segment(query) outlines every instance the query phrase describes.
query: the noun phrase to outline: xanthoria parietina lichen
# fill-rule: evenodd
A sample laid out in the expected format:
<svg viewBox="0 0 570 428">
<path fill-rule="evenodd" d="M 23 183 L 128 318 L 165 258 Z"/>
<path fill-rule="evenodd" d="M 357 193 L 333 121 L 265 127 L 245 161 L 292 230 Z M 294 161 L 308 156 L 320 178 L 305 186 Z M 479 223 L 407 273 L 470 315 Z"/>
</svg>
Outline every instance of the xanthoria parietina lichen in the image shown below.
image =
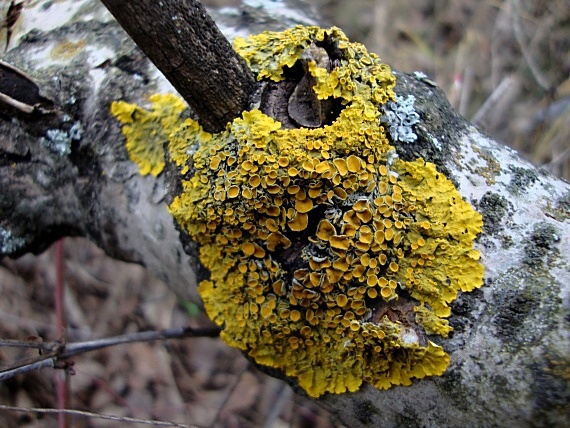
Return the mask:
<svg viewBox="0 0 570 428">
<path fill-rule="evenodd" d="M 380 388 L 411 384 L 413 378 L 443 374 L 451 360 L 442 347 L 429 340 L 426 335 L 446 336 L 451 330 L 447 319 L 450 315 L 449 305 L 460 291 L 468 292 L 482 285 L 483 268 L 472 242 L 483 226 L 481 218 L 435 165 L 420 159 L 409 163 L 398 159 L 393 145 L 381 124 L 381 107 L 394 99 L 395 78 L 388 66 L 358 43 L 350 43 L 338 28 L 297 27 L 280 33 L 269 32 L 235 41 L 234 47 L 243 56 L 259 80 L 282 81 L 311 46 L 325 47 L 335 62 L 329 69 L 309 60 L 307 70 L 315 83 L 312 89 L 320 100 L 332 99 L 341 107 L 332 122 L 318 127 L 285 129 L 280 122 L 257 109 L 246 111 L 219 134 L 206 134 L 195 121 L 187 120 L 169 136 L 170 157 L 185 177 L 192 165 L 192 176 L 182 181 L 183 192 L 168 207 L 178 223 L 200 246 L 200 260 L 210 272 L 210 278 L 201 282 L 199 289 L 209 316 L 223 328 L 222 340 L 248 353 L 258 363 L 279 369 L 298 380 L 300 386 L 311 396 L 357 390 L 364 381 Z"/>
</svg>

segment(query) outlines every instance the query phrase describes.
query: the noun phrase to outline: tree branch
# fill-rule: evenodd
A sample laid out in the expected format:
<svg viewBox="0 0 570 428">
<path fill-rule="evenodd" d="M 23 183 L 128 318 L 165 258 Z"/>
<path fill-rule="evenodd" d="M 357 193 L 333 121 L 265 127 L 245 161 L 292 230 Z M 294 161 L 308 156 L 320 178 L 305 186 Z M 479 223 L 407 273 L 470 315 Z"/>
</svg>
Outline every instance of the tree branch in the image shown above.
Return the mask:
<svg viewBox="0 0 570 428">
<path fill-rule="evenodd" d="M 432 162 L 459 187 L 460 194 L 483 214 L 484 227 L 477 244 L 486 269 L 484 288 L 461 296 L 452 304 L 450 322 L 454 328 L 453 335 L 439 341 L 451 357 L 451 367 L 441 376 L 419 380 L 409 387 L 394 387 L 386 391 L 367 386 L 352 394 L 328 394 L 316 401 L 334 412 L 348 426 L 436 426 L 463 427 L 475 421 L 482 426 L 499 426 L 507 420 L 522 426 L 568 425 L 568 366 L 568 309 L 570 305 L 570 271 L 567 250 L 570 244 L 570 190 L 568 184 L 529 164 L 510 149 L 490 139 L 452 111 L 441 90 L 416 75 L 398 74 L 396 91 L 400 96 L 414 95 L 420 120 L 416 128 L 418 141 L 400 144 L 396 149 L 402 159 L 422 157 Z M 90 238 L 116 258 L 145 264 L 180 294 L 196 289 L 197 254 L 186 256 L 164 203 L 167 193 L 174 194 L 162 177 L 141 177 L 127 157 L 119 127 L 108 111 L 112 101 L 126 97 L 140 104 L 164 82 L 137 53 L 115 23 L 96 18 L 88 22 L 77 20 L 64 27 L 41 32 L 27 28 L 30 35 L 13 34 L 19 44 L 6 54 L 5 61 L 29 72 L 45 97 L 52 99 L 63 117 L 72 117 L 58 128 L 63 134 L 77 121 L 84 127 L 81 140 L 68 138 L 67 155 L 55 150 L 54 142 L 32 119 L 20 120 L 0 113 L 0 189 L 0 255 L 17 256 L 27 251 L 39 251 L 60 235 L 76 233 Z M 86 46 L 59 58 L 37 54 L 70 39 L 70 34 Z M 243 14 L 235 14 L 224 22 L 231 22 L 230 35 L 244 28 Z M 270 15 L 255 15 L 255 22 L 276 22 Z M 272 31 L 294 24 L 290 21 L 281 20 Z M 44 8 L 27 9 L 21 13 L 41 13 Z M 98 1 L 88 5 L 96 10 Z M 52 2 L 45 2 L 47 13 Z M 67 1 L 70 7 L 79 2 Z"/>
<path fill-rule="evenodd" d="M 217 132 L 223 130 L 226 124 L 241 114 L 248 106 L 250 96 L 256 86 L 253 75 L 242 58 L 236 53 L 199 1 L 195 0 L 173 0 L 165 1 L 145 0 L 135 1 L 113 0 L 101 0 L 135 42 L 160 70 L 197 114 L 203 127 L 210 132 Z"/>
<path fill-rule="evenodd" d="M 142 419 L 123 416 L 116 416 L 79 410 L 67 409 L 35 408 L 30 408 L 10 406 L 0 404 L 0 410 L 8 411 L 45 414 L 62 414 L 96 419 L 116 421 L 124 423 L 128 423 L 167 427 L 190 428 L 194 428 L 194 425 L 181 424 L 172 422 Z"/>
<path fill-rule="evenodd" d="M 218 337 L 221 329 L 214 327 L 195 328 L 189 327 L 167 329 L 159 331 L 149 331 L 132 333 L 118 336 L 100 339 L 64 344 L 60 342 L 38 343 L 23 342 L 11 340 L 0 340 L 0 346 L 5 346 L 27 348 L 36 348 L 49 351 L 33 359 L 19 362 L 6 369 L 0 370 L 0 381 L 8 379 L 20 374 L 48 367 L 56 367 L 65 360 L 74 356 L 88 352 L 118 345 L 137 342 L 145 342 L 172 339 L 181 339 L 191 337 Z"/>
</svg>

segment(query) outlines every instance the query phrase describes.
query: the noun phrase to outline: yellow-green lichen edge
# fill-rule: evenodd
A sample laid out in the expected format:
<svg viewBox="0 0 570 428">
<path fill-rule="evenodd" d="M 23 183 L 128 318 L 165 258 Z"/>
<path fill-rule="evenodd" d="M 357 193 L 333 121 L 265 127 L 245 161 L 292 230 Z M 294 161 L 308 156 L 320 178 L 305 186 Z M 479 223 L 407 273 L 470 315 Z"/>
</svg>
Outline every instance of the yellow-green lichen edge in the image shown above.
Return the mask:
<svg viewBox="0 0 570 428">
<path fill-rule="evenodd" d="M 257 363 L 281 369 L 312 396 L 358 390 L 364 381 L 378 388 L 411 384 L 411 379 L 443 374 L 450 361 L 443 348 L 426 339 L 425 333 L 446 336 L 451 329 L 446 319 L 450 314 L 449 306 L 460 290 L 466 292 L 482 285 L 483 268 L 471 243 L 482 228 L 482 217 L 465 202 L 450 181 L 422 158 L 410 163 L 398 160 L 379 120 L 379 106 L 394 98 L 395 77 L 376 55 L 368 53 L 362 45 L 350 42 L 337 28 L 298 27 L 279 33 L 267 33 L 236 40 L 235 47 L 260 79 L 282 80 L 284 67 L 292 67 L 309 45 L 327 38 L 337 44 L 342 60 L 330 72 L 311 63 L 307 69 L 318 80 L 314 89 L 319 98 L 336 97 L 344 107 L 332 124 L 319 128 L 282 129 L 281 124 L 258 110 L 247 111 L 228 125 L 227 131 L 213 135 L 203 132 L 196 122 L 189 120 L 169 137 L 171 157 L 185 175 L 190 161 L 196 173 L 183 182 L 183 191 L 169 207 L 179 224 L 200 245 L 200 260 L 212 275 L 199 286 L 209 316 L 223 328 L 222 340 L 247 352 Z M 408 318 L 397 315 L 408 311 Z"/>
<path fill-rule="evenodd" d="M 154 94 L 149 99 L 153 105 L 151 111 L 146 110 L 134 104 L 130 104 L 123 101 L 114 101 L 111 106 L 111 112 L 123 125 L 122 132 L 126 139 L 126 146 L 131 160 L 138 165 L 140 174 L 157 176 L 164 170 L 165 162 L 163 144 L 168 141 L 169 134 L 183 123 L 180 115 L 186 108 L 184 101 L 173 94 Z"/>
</svg>

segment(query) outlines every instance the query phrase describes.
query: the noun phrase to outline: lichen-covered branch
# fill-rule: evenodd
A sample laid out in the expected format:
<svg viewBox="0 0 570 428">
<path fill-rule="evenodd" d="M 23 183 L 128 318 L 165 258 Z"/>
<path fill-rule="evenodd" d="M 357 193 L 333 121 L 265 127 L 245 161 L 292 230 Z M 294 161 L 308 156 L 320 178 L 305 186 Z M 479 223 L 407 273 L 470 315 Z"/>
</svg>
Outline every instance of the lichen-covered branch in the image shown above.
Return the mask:
<svg viewBox="0 0 570 428">
<path fill-rule="evenodd" d="M 0 113 L 0 239 L 0 253 L 12 256 L 43 249 L 52 240 L 67 234 L 87 235 L 113 256 L 147 265 L 181 295 L 193 294 L 200 279 L 208 310 L 219 322 L 222 311 L 212 301 L 216 288 L 224 288 L 223 272 L 230 272 L 233 287 L 247 275 L 248 305 L 232 303 L 237 323 L 259 325 L 278 336 L 274 342 L 247 329 L 223 332 L 228 342 L 247 349 L 258 362 L 282 369 L 280 375 L 302 393 L 308 392 L 349 426 L 501 426 L 508 422 L 517 426 L 567 426 L 570 402 L 570 260 L 570 186 L 527 163 L 513 151 L 489 139 L 452 111 L 442 92 L 420 73 L 408 75 L 394 70 L 395 84 L 381 72 L 377 84 L 397 95 L 378 100 L 373 109 L 344 121 L 373 90 L 361 75 L 353 84 L 345 79 L 338 94 L 331 89 L 347 58 L 342 46 L 312 35 L 301 49 L 270 61 L 257 109 L 245 113 L 226 131 L 227 140 L 200 130 L 174 95 L 163 95 L 170 87 L 95 0 L 25 5 L 23 14 L 41 14 L 67 4 L 66 21 L 55 24 L 35 17 L 45 28 L 12 32 L 11 49 L 1 58 L 29 75 L 38 88 L 44 104 L 34 115 L 6 106 Z M 327 309 L 311 308 L 313 298 L 331 293 L 331 320 L 350 352 L 340 355 L 339 348 L 327 343 L 321 327 Z M 429 343 L 449 356 L 445 370 L 421 371 L 421 345 Z M 262 74 L 268 65 L 258 51 L 274 47 L 270 39 L 263 45 L 243 44 L 240 49 L 255 73 Z M 268 215 L 247 219 L 251 211 L 219 213 L 219 203 L 240 198 Z M 214 18 L 232 36 L 243 27 L 239 13 Z M 361 148 L 353 123 L 378 124 Z M 374 216 L 397 208 L 400 217 L 374 225 Z M 401 367 L 404 353 L 415 354 L 413 377 Z M 344 386 L 330 393 L 339 383 L 326 375 L 326 355 Z M 366 188 L 385 185 L 384 194 L 374 196 L 368 206 Z M 178 233 L 166 205 L 187 227 L 187 232 Z M 394 356 L 384 372 L 377 366 L 389 348 Z M 477 280 L 477 251 L 485 268 L 482 287 Z M 148 162 L 147 150 L 136 143 L 145 140 L 159 157 Z M 292 366 L 279 362 L 278 347 L 296 363 Z M 353 363 L 361 372 L 357 378 L 337 358 Z M 199 266 L 196 240 L 203 246 L 201 257 L 212 275 Z M 253 239 L 244 241 L 232 227 L 244 217 L 240 231 Z M 372 310 L 369 329 L 356 320 Z M 271 285 L 275 299 L 264 292 L 265 282 L 273 274 Z M 281 203 L 265 204 L 261 196 L 275 198 L 280 191 Z M 329 354 L 310 359 L 311 346 Z M 481 223 L 469 204 L 482 216 L 482 232 L 471 243 Z M 327 130 L 338 130 L 333 141 L 324 142 Z M 384 389 L 376 374 L 385 373 L 389 389 Z M 205 232 L 228 227 L 226 236 Z M 157 147 L 170 148 L 166 162 Z M 260 23 L 261 10 L 247 10 Z M 211 152 L 192 143 L 213 144 Z M 384 351 L 374 357 L 374 341 Z M 255 151 L 265 144 L 263 161 Z M 265 259 L 278 252 L 274 266 Z M 297 146 L 287 136 L 303 137 Z M 351 286 L 365 277 L 366 287 Z M 127 126 L 122 130 L 111 111 Z M 307 175 L 307 187 L 297 178 Z M 171 134 L 185 120 L 185 128 Z M 452 252 L 459 241 L 462 251 Z"/>
<path fill-rule="evenodd" d="M 237 39 L 235 45 L 259 77 L 285 86 L 298 61 L 308 65 L 288 101 L 289 107 L 307 75 L 314 83 L 300 92 L 328 101 L 327 120 L 307 128 L 303 108 L 296 111 L 293 129 L 284 129 L 280 123 L 257 108 L 245 113 L 221 134 L 205 134 L 191 119 L 170 135 L 169 156 L 182 169 L 182 190 L 170 205 L 170 211 L 184 230 L 200 245 L 200 260 L 212 275 L 198 287 L 210 317 L 224 327 L 223 340 L 245 351 L 260 364 L 278 368 L 295 379 L 310 396 L 358 390 L 364 381 L 379 388 L 411 384 L 412 379 L 443 374 L 449 363 L 449 355 L 428 338 L 428 334 L 447 337 L 452 328 L 448 326 L 449 306 L 460 291 L 467 292 L 482 286 L 483 266 L 478 262 L 479 252 L 472 249 L 473 240 L 481 230 L 482 219 L 434 165 L 419 158 L 412 162 L 400 161 L 393 144 L 398 141 L 379 126 L 380 107 L 396 99 L 393 91 L 396 80 L 389 67 L 359 44 L 350 42 L 340 30 L 299 26 L 283 32 L 267 32 L 245 39 Z M 130 121 L 130 131 L 140 124 Z"/>
</svg>

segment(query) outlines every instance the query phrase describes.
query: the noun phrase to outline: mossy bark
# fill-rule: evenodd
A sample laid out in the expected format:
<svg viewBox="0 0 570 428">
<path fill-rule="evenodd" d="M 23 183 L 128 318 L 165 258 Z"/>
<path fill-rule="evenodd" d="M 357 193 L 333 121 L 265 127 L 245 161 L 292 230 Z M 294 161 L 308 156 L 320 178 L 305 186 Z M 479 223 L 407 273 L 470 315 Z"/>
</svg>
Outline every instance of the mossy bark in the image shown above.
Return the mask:
<svg viewBox="0 0 570 428">
<path fill-rule="evenodd" d="M 356 393 L 325 396 L 316 401 L 336 414 L 348 426 L 485 426 L 563 426 L 570 423 L 570 296 L 570 188 L 568 184 L 527 163 L 513 151 L 489 139 L 452 111 L 440 89 L 415 76 L 397 73 L 397 95 L 414 94 L 421 121 L 416 128 L 418 141 L 397 146 L 398 156 L 409 161 L 419 156 L 434 163 L 458 188 L 461 194 L 483 214 L 485 228 L 477 243 L 486 271 L 483 289 L 462 295 L 453 303 L 450 323 L 455 330 L 448 339 L 433 338 L 451 357 L 451 364 L 445 375 L 415 381 L 411 387 L 393 387 L 385 392 L 366 385 Z M 167 282 L 183 298 L 196 298 L 196 281 L 203 275 L 197 262 L 195 245 L 186 238 L 180 239 L 164 203 L 176 193 L 176 182 L 169 171 L 158 178 L 141 176 L 128 158 L 118 123 L 110 116 L 110 102 L 121 99 L 144 105 L 149 94 L 166 90 L 168 85 L 97 1 L 85 2 L 59 29 L 33 30 L 22 28 L 12 35 L 11 49 L 2 59 L 27 72 L 39 87 L 42 98 L 50 101 L 50 110 L 32 116 L 6 109 L 0 113 L 0 231 L 0 255 L 15 257 L 29 251 L 38 252 L 63 235 L 86 235 L 116 258 L 143 264 Z M 243 9 L 253 25 L 268 21 L 275 27 L 255 27 L 255 31 L 288 27 L 295 22 L 264 15 L 261 10 Z M 242 13 L 229 16 L 213 15 L 228 35 L 244 24 Z M 71 130 L 78 122 L 83 132 L 78 135 Z M 80 19 L 88 13 L 95 17 L 87 23 Z M 46 2 L 46 14 L 52 3 Z"/>
</svg>

